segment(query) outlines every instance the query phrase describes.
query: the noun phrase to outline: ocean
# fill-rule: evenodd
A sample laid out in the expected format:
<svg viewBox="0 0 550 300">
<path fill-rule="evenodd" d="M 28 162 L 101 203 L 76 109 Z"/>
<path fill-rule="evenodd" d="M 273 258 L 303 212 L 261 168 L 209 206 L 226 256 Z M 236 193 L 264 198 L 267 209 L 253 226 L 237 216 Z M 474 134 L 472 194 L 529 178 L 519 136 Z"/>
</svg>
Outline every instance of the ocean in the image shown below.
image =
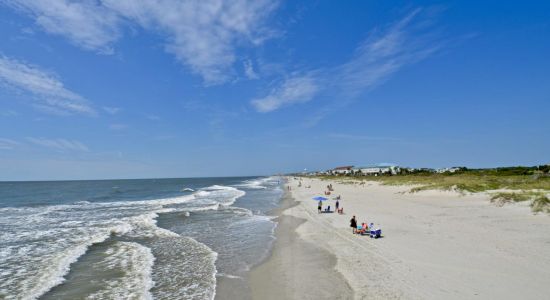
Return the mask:
<svg viewBox="0 0 550 300">
<path fill-rule="evenodd" d="M 216 282 L 220 277 L 242 278 L 251 267 L 260 262 L 267 256 L 274 238 L 273 234 L 276 224 L 267 213 L 278 205 L 283 193 L 282 180 L 277 177 L 112 180 L 32 182 L 0 182 L 0 299 L 214 299 L 216 294 Z"/>
</svg>

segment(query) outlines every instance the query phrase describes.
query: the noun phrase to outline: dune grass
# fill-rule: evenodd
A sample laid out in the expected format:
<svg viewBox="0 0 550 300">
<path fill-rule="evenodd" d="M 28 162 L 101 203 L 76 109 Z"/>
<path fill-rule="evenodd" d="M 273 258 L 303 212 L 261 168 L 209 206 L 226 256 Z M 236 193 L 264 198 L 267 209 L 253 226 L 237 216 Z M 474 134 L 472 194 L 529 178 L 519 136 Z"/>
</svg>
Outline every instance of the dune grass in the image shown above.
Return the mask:
<svg viewBox="0 0 550 300">
<path fill-rule="evenodd" d="M 414 174 L 390 176 L 321 176 L 319 177 L 328 180 L 335 180 L 344 183 L 348 183 L 370 181 L 375 181 L 385 185 L 411 185 L 410 193 L 418 192 L 428 190 L 438 190 L 455 191 L 461 193 L 469 193 L 487 192 L 492 193 L 491 201 L 499 205 L 513 202 L 532 201 L 531 205 L 533 212 L 550 212 L 550 200 L 547 195 L 550 193 L 550 177 L 546 176 L 528 175 L 504 175 L 493 172 L 479 171 L 475 172 L 463 172 L 455 174 L 436 174 L 432 173 L 422 174 Z M 500 192 L 497 190 L 506 190 L 506 192 Z"/>
<path fill-rule="evenodd" d="M 533 194 L 532 193 L 524 192 L 500 192 L 493 194 L 490 201 L 501 205 L 512 202 L 520 202 L 527 201 L 533 198 Z"/>
<path fill-rule="evenodd" d="M 533 199 L 531 206 L 533 212 L 543 212 L 550 213 L 550 200 L 548 196 L 542 195 Z"/>
<path fill-rule="evenodd" d="M 530 205 L 533 212 L 537 213 L 540 212 L 545 212 L 550 213 L 550 200 L 546 194 L 546 192 L 536 191 L 519 191 L 515 192 L 502 192 L 494 193 L 491 198 L 491 202 L 495 203 L 500 206 L 505 205 L 503 204 L 514 202 L 518 202 L 531 201 Z"/>
<path fill-rule="evenodd" d="M 540 177 L 529 175 L 518 175 L 506 176 L 490 175 L 470 173 L 464 173 L 462 174 L 447 175 L 441 174 L 402 175 L 392 176 L 356 176 L 352 177 L 342 176 L 322 176 L 320 178 L 343 181 L 376 181 L 386 185 L 414 185 L 410 192 L 416 192 L 426 190 L 451 190 L 467 192 L 481 192 L 491 190 L 507 189 L 512 190 L 550 190 L 550 177 Z"/>
</svg>

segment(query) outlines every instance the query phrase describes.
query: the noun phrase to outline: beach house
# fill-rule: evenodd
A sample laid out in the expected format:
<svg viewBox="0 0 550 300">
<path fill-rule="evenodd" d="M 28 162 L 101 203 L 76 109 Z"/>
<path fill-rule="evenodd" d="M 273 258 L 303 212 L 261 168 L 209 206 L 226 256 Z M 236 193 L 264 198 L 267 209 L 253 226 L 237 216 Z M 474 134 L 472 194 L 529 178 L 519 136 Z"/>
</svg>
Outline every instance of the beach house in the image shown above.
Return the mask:
<svg viewBox="0 0 550 300">
<path fill-rule="evenodd" d="M 339 166 L 341 167 L 337 167 L 329 171 L 333 175 L 347 175 L 352 173 L 353 166 Z"/>
<path fill-rule="evenodd" d="M 397 166 L 365 166 L 363 167 L 357 167 L 353 169 L 354 173 L 354 174 L 368 176 L 376 176 L 384 174 L 388 174 L 395 175 L 400 173 L 400 168 Z"/>
<path fill-rule="evenodd" d="M 461 170 L 461 168 L 459 167 L 450 167 L 445 168 L 441 168 L 436 170 L 437 173 L 454 173 Z"/>
</svg>

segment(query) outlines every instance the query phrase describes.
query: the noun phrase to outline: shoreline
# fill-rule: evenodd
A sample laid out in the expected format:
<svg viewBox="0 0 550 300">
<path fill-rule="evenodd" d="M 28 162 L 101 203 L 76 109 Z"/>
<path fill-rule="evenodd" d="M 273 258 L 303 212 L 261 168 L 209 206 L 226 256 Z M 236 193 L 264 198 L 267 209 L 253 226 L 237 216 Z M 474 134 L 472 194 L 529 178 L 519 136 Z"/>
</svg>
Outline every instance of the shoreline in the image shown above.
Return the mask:
<svg viewBox="0 0 550 300">
<path fill-rule="evenodd" d="M 279 219 L 285 210 L 298 204 L 293 200 L 289 192 L 285 189 L 276 207 L 266 213 L 267 216 L 274 218 L 275 226 L 273 234 L 274 238 L 266 254 L 257 264 L 250 266 L 250 269 L 240 276 L 228 276 L 217 274 L 216 277 L 216 293 L 214 299 L 217 300 L 228 300 L 237 299 L 246 300 L 253 299 L 251 290 L 250 275 L 254 270 L 268 261 L 272 256 L 274 247 L 278 239 Z M 283 184 L 283 188 L 286 188 L 286 184 Z"/>
<path fill-rule="evenodd" d="M 545 214 L 533 214 L 528 206 L 523 203 L 499 207 L 491 202 L 488 193 L 462 194 L 450 191 L 431 190 L 408 194 L 409 186 L 385 186 L 375 182 L 354 183 L 307 178 L 293 179 L 289 177 L 284 187 L 289 186 L 293 189 L 285 192 L 279 206 L 270 213 L 278 224 L 275 230 L 276 238 L 266 259 L 252 268 L 242 280 L 248 284 L 246 294 L 238 299 L 468 299 L 472 298 L 491 299 L 541 299 L 550 293 L 546 278 L 550 277 L 550 257 L 546 256 L 550 249 L 550 218 Z M 335 191 L 323 204 L 323 208 L 329 205 L 334 208 L 334 196 L 341 195 L 340 207 L 344 208 L 345 214 L 318 214 L 316 201 L 310 199 L 323 193 L 329 183 L 333 185 Z M 371 222 L 382 225 L 382 238 L 378 239 L 352 234 L 349 224 L 351 216 L 356 214 L 358 223 Z"/>
<path fill-rule="evenodd" d="M 288 215 L 284 213 L 298 205 L 290 192 L 285 191 L 281 204 L 272 214 L 276 215 L 277 226 L 275 230 L 276 238 L 272 246 L 270 254 L 263 262 L 252 268 L 248 275 L 252 299 L 349 299 L 353 298 L 353 292 L 344 278 L 335 268 L 337 260 L 335 255 L 301 238 L 295 230 L 308 220 Z"/>
</svg>

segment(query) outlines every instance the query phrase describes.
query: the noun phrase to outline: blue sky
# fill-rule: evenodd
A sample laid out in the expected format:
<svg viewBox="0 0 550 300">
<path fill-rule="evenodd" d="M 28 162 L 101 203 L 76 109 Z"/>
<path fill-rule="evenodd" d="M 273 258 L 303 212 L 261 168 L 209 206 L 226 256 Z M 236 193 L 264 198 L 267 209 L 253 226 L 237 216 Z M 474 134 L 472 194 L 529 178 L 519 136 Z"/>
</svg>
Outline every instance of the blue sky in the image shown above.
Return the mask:
<svg viewBox="0 0 550 300">
<path fill-rule="evenodd" d="M 485 167 L 550 163 L 550 3 L 543 1 L 504 2 L 500 1 L 292 1 L 245 0 L 229 1 L 116 0 L 80 1 L 0 0 L 0 180 L 19 180 L 256 175 L 329 168 L 344 164 L 372 164 L 388 162 L 406 166 L 440 167 L 451 166 Z"/>
</svg>

